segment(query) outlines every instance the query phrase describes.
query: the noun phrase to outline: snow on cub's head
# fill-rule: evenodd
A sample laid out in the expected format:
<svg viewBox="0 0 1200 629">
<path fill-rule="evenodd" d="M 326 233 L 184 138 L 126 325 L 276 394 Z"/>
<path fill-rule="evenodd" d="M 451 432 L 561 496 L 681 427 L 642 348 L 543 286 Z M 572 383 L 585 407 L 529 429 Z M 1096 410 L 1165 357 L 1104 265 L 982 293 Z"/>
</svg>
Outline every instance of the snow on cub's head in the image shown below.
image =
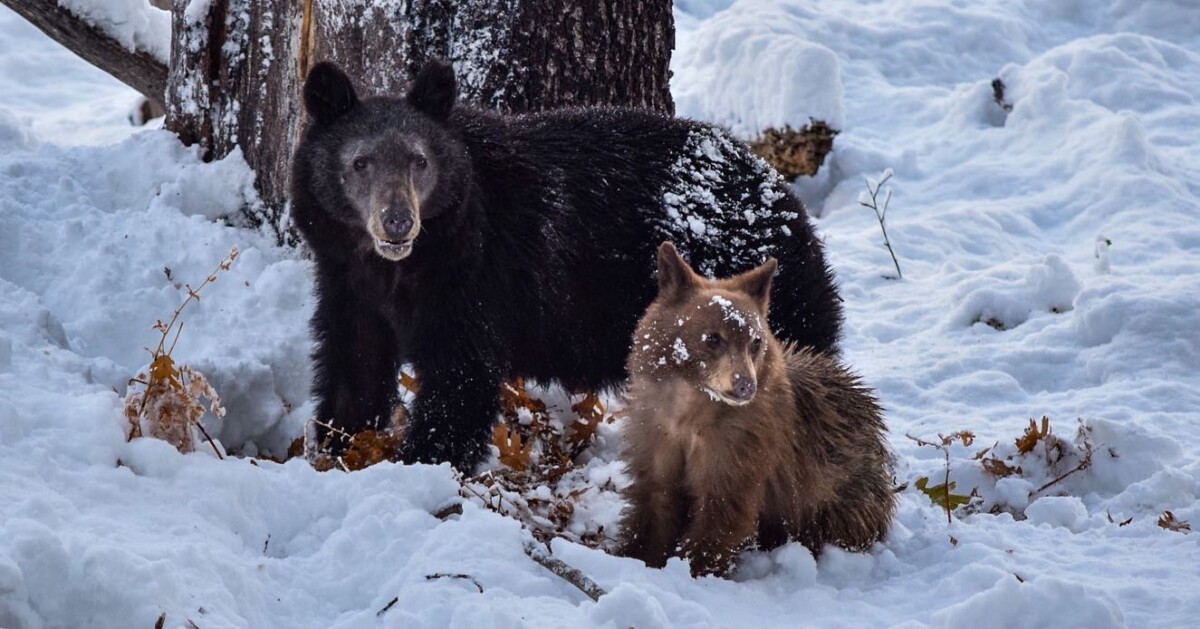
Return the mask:
<svg viewBox="0 0 1200 629">
<path fill-rule="evenodd" d="M 304 180 L 292 182 L 294 187 L 305 187 L 319 198 L 325 211 L 338 220 L 361 231 L 360 246 L 390 260 L 399 261 L 412 254 L 423 223 L 459 208 L 471 174 L 465 147 L 445 128 L 455 104 L 457 85 L 452 67 L 442 61 L 431 60 L 419 71 L 405 97 L 372 97 L 360 99 L 350 78 L 332 62 L 319 62 L 310 70 L 303 89 L 303 100 L 310 119 L 305 139 L 295 159 L 306 160 L 296 172 Z"/>
<path fill-rule="evenodd" d="M 773 342 L 767 323 L 770 288 L 778 264 L 773 257 L 758 267 L 729 279 L 709 280 L 695 273 L 669 241 L 659 247 L 657 262 L 658 294 L 639 323 L 633 339 L 633 348 L 628 365 L 631 376 L 656 381 L 681 380 L 707 395 L 712 401 L 735 406 L 745 406 L 753 401 L 758 389 L 759 377 Z"/>
</svg>

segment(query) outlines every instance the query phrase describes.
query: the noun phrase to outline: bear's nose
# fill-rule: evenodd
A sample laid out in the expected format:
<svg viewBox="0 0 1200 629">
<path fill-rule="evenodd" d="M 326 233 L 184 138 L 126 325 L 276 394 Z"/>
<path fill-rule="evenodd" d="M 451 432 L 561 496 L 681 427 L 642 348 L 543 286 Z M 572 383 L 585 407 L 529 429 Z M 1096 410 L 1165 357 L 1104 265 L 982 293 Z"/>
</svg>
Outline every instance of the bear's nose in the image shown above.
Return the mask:
<svg viewBox="0 0 1200 629">
<path fill-rule="evenodd" d="M 383 212 L 382 220 L 384 231 L 387 237 L 392 240 L 400 240 L 407 236 L 413 225 L 413 219 L 410 212 L 404 210 L 393 208 L 389 208 Z"/>
<path fill-rule="evenodd" d="M 739 374 L 735 374 L 733 380 L 732 397 L 737 400 L 742 401 L 747 401 L 753 398 L 757 389 L 755 379 Z"/>
</svg>

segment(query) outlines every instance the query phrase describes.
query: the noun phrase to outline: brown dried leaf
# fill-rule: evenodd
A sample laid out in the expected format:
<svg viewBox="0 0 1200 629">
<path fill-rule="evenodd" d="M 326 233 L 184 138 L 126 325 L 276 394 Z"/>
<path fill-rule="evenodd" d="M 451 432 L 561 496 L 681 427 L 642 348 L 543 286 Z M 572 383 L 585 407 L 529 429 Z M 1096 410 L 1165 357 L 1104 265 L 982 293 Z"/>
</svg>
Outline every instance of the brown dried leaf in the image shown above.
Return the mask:
<svg viewBox="0 0 1200 629">
<path fill-rule="evenodd" d="M 303 457 L 305 448 L 305 440 L 303 436 L 299 436 L 290 443 L 287 451 L 285 460 L 289 460 L 298 457 Z"/>
<path fill-rule="evenodd" d="M 1040 431 L 1034 419 L 1029 419 L 1029 424 L 1021 438 L 1016 438 L 1015 443 L 1019 453 L 1024 454 L 1032 451 L 1039 441 L 1045 439 L 1050 433 L 1049 420 L 1047 416 L 1043 416 L 1041 420 L 1041 426 Z"/>
<path fill-rule="evenodd" d="M 523 444 L 520 432 L 510 431 L 504 423 L 498 423 L 493 430 L 493 443 L 499 450 L 499 459 L 501 463 L 515 470 L 524 471 L 529 469 L 532 444 Z"/>
<path fill-rule="evenodd" d="M 568 440 L 572 451 L 577 450 L 590 444 L 599 426 L 604 421 L 605 408 L 595 393 L 588 392 L 584 398 L 572 406 L 572 410 L 577 414 L 578 420 L 573 424 Z"/>
<path fill-rule="evenodd" d="M 1167 509 L 1159 518 L 1157 522 L 1158 526 L 1166 530 L 1184 533 L 1192 531 L 1188 521 L 1178 520 L 1172 512 Z"/>
<path fill-rule="evenodd" d="M 162 354 L 155 357 L 152 361 L 149 368 L 149 378 L 151 385 L 160 382 L 168 382 L 172 387 L 181 388 L 182 384 L 179 377 L 179 371 L 176 367 L 173 358 L 168 354 Z"/>
<path fill-rule="evenodd" d="M 401 371 L 399 378 L 399 385 L 412 393 L 417 393 L 419 389 L 419 383 L 416 377 L 407 373 L 408 372 Z"/>
<path fill-rule="evenodd" d="M 801 175 L 814 175 L 823 163 L 826 155 L 832 150 L 833 139 L 839 133 L 822 121 L 813 121 L 808 125 L 797 131 L 786 125 L 783 129 L 767 128 L 759 138 L 750 143 L 751 150 L 765 160 L 783 176 L 790 181 Z"/>
<path fill-rule="evenodd" d="M 324 472 L 332 470 L 337 467 L 337 463 L 335 459 L 325 454 L 321 454 L 316 456 L 312 461 L 311 464 L 314 469 L 319 472 Z"/>
<path fill-rule="evenodd" d="M 360 470 L 375 464 L 385 461 L 393 460 L 401 444 L 400 439 L 384 431 L 365 430 L 352 436 L 348 448 L 341 457 L 342 463 L 348 471 Z"/>
<path fill-rule="evenodd" d="M 520 409 L 524 408 L 534 414 L 545 413 L 546 405 L 540 399 L 534 398 L 530 395 L 525 387 L 523 379 L 518 378 L 512 382 L 503 384 L 500 391 L 501 412 L 507 416 L 515 417 Z"/>
<path fill-rule="evenodd" d="M 995 477 L 1002 478 L 1014 475 L 1019 475 L 1023 472 L 1020 467 L 1013 467 L 1001 460 L 993 457 L 982 459 L 981 464 L 984 470 Z"/>
</svg>

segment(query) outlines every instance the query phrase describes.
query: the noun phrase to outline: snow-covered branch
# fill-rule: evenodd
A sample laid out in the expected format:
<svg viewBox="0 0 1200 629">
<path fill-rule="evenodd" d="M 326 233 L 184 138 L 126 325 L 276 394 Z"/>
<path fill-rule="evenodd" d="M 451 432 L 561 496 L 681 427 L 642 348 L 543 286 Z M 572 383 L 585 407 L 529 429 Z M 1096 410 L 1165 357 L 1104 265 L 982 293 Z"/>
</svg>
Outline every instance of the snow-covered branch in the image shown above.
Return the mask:
<svg viewBox="0 0 1200 629">
<path fill-rule="evenodd" d="M 75 0 L 61 3 L 55 0 L 0 0 L 0 4 L 4 4 L 53 39 L 90 63 L 128 85 L 156 103 L 162 103 L 167 83 L 167 59 L 169 55 L 170 18 L 168 13 L 147 5 L 134 7 L 124 2 L 86 2 Z"/>
</svg>

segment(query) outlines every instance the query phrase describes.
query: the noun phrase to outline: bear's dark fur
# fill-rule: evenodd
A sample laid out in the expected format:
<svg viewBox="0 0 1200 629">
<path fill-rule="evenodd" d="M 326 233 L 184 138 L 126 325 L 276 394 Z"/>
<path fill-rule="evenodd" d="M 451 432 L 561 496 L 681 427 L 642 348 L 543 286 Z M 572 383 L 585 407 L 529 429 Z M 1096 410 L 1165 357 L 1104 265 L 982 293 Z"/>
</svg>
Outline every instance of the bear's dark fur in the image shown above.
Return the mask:
<svg viewBox="0 0 1200 629">
<path fill-rule="evenodd" d="M 571 109 L 509 117 L 455 104 L 456 82 L 450 66 L 431 61 L 417 76 L 405 97 L 358 98 L 350 80 L 331 63 L 314 66 L 304 86 L 304 100 L 311 119 L 295 154 L 292 177 L 292 218 L 315 257 L 318 302 L 312 325 L 316 339 L 314 388 L 320 421 L 351 433 L 388 421 L 396 399 L 398 367 L 411 362 L 421 383 L 400 457 L 407 462 L 449 462 L 465 472 L 481 459 L 497 409 L 500 381 L 520 376 L 591 391 L 621 384 L 634 325 L 655 295 L 654 265 L 657 243 L 673 239 L 705 275 L 728 276 L 775 256 L 779 261 L 770 323 L 783 339 L 836 354 L 842 314 L 832 276 L 802 205 L 779 176 L 719 127 L 641 111 L 605 108 Z"/>
</svg>

